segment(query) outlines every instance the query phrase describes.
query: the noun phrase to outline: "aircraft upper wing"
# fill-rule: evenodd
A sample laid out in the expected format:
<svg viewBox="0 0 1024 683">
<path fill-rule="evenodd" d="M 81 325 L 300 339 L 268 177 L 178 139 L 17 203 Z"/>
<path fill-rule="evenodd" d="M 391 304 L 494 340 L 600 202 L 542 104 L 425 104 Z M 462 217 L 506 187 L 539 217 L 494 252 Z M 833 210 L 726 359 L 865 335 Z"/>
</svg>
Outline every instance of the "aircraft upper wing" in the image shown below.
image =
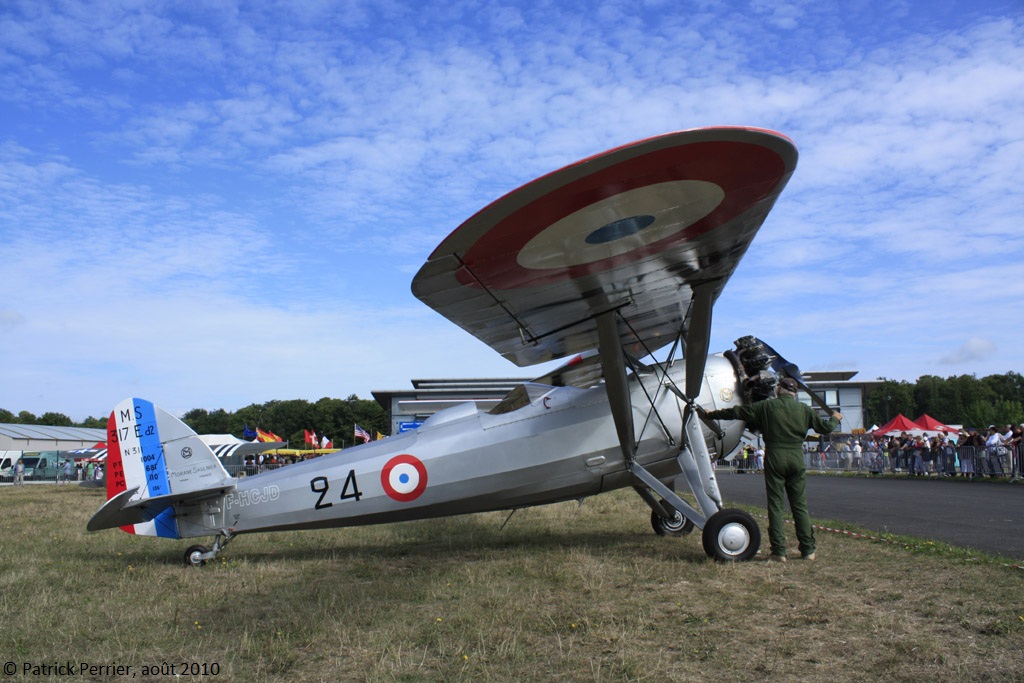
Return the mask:
<svg viewBox="0 0 1024 683">
<path fill-rule="evenodd" d="M 411 288 L 417 297 L 521 367 L 597 348 L 596 316 L 617 309 L 627 324 L 619 326 L 621 341 L 626 350 L 641 357 L 687 333 L 695 289 L 715 301 L 796 167 L 797 151 L 791 140 L 778 133 L 751 128 L 720 127 L 669 133 L 610 150 L 544 176 L 500 198 L 464 222 L 438 246 L 414 278 Z"/>
</svg>

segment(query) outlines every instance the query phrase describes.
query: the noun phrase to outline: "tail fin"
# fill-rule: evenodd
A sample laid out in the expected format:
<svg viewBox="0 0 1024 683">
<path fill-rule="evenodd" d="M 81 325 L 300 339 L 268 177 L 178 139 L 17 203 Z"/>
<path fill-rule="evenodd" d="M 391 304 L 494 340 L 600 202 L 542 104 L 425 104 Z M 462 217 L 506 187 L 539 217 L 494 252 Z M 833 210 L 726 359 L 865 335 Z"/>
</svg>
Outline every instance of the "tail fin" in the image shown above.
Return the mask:
<svg viewBox="0 0 1024 683">
<path fill-rule="evenodd" d="M 145 400 L 134 398 L 120 402 L 108 419 L 108 454 L 106 471 L 107 501 L 88 522 L 87 529 L 93 531 L 118 526 L 128 533 L 174 538 L 180 538 L 174 507 L 175 503 L 202 499 L 220 494 L 233 487 L 234 481 L 209 447 L 189 427 L 166 411 Z"/>
</svg>

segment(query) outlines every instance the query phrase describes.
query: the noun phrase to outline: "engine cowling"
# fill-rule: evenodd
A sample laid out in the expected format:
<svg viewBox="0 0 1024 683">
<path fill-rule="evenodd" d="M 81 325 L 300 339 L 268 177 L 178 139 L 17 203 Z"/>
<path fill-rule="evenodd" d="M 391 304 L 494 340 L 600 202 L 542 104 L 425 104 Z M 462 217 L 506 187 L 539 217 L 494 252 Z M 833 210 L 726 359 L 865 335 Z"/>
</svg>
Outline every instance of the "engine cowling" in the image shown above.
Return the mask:
<svg viewBox="0 0 1024 683">
<path fill-rule="evenodd" d="M 776 386 L 783 376 L 778 369 L 785 361 L 762 341 L 751 335 L 735 340 L 735 349 L 708 357 L 702 389 L 696 402 L 707 411 L 748 404 L 774 396 Z M 708 426 L 704 427 L 705 439 L 713 457 L 728 457 L 741 447 L 741 439 L 747 427 L 742 421 L 728 420 L 717 422 L 717 426 L 721 431 L 721 436 Z"/>
</svg>

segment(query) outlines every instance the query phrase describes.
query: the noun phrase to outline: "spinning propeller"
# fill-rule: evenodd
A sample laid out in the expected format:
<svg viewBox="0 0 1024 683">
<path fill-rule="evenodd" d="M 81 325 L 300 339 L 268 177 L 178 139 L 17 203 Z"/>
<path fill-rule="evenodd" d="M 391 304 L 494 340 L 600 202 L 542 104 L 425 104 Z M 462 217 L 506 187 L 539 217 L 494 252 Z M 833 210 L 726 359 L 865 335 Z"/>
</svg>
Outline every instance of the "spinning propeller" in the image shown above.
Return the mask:
<svg viewBox="0 0 1024 683">
<path fill-rule="evenodd" d="M 750 392 L 752 401 L 771 396 L 779 377 L 788 377 L 794 380 L 803 391 L 807 393 L 816 405 L 830 415 L 835 411 L 816 393 L 806 384 L 797 365 L 785 359 L 768 344 L 753 336 L 747 336 L 735 341 L 737 351 L 728 353 L 735 355 L 747 376 L 743 383 Z"/>
</svg>

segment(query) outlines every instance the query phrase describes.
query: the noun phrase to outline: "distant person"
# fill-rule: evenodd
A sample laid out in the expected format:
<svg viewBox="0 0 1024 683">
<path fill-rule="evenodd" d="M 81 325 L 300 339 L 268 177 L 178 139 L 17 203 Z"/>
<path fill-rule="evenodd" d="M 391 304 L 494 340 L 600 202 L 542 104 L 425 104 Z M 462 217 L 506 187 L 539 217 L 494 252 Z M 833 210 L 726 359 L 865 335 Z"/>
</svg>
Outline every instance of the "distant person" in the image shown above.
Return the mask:
<svg viewBox="0 0 1024 683">
<path fill-rule="evenodd" d="M 1003 470 L 1001 460 L 1001 450 L 1003 446 L 1003 435 L 992 425 L 988 431 L 988 436 L 985 442 L 987 461 L 986 474 L 991 477 L 1003 475 Z"/>
<path fill-rule="evenodd" d="M 741 450 L 739 457 L 737 458 L 738 462 L 738 466 L 737 473 L 745 473 L 747 466 L 747 459 L 748 461 L 750 447 L 749 444 L 744 444 Z"/>
<path fill-rule="evenodd" d="M 837 464 L 839 469 L 849 469 L 851 462 L 851 453 L 849 445 L 847 442 L 841 442 L 838 447 L 839 455 L 838 454 Z"/>
<path fill-rule="evenodd" d="M 976 475 L 975 461 L 984 447 L 985 440 L 981 436 L 976 429 L 972 428 L 962 435 L 958 454 L 961 472 L 964 478 L 973 479 Z"/>
<path fill-rule="evenodd" d="M 900 469 L 900 441 L 896 438 L 890 438 L 887 449 L 888 464 L 890 471 L 894 473 Z"/>
<path fill-rule="evenodd" d="M 1020 425 L 1012 429 L 1012 437 L 1005 445 L 1009 450 L 1011 461 L 1011 468 L 1016 478 L 1020 478 L 1022 473 L 1021 471 L 1024 466 L 1024 455 L 1022 455 L 1022 441 L 1024 441 L 1024 425 Z"/>
<path fill-rule="evenodd" d="M 24 463 L 22 459 L 18 459 L 15 465 L 14 470 L 14 484 L 19 486 L 24 484 Z"/>
<path fill-rule="evenodd" d="M 925 453 L 927 446 L 922 436 L 917 434 L 910 446 L 912 454 L 912 476 L 927 476 L 927 471 L 925 465 Z"/>
<path fill-rule="evenodd" d="M 954 442 L 948 436 L 944 431 L 940 439 L 940 455 L 942 475 L 948 477 L 956 477 L 956 450 Z"/>
<path fill-rule="evenodd" d="M 1013 468 L 1013 461 L 1012 457 L 1014 444 L 1014 426 L 1009 423 L 1001 433 L 1002 444 L 1003 448 L 999 452 L 1000 473 L 1004 473 L 1008 462 L 1010 467 L 1011 473 Z"/>
<path fill-rule="evenodd" d="M 744 420 L 750 428 L 761 430 L 765 444 L 765 480 L 769 521 L 770 561 L 786 561 L 787 554 L 784 521 L 784 507 L 787 496 L 794 520 L 801 556 L 809 560 L 815 560 L 816 543 L 806 501 L 806 474 L 802 445 L 809 429 L 813 428 L 820 435 L 834 431 L 840 424 L 842 416 L 838 411 L 828 418 L 822 418 L 808 406 L 795 400 L 799 387 L 794 379 L 786 377 L 776 385 L 776 397 L 746 405 L 712 411 L 707 416 L 713 419 L 733 419 Z"/>
</svg>

